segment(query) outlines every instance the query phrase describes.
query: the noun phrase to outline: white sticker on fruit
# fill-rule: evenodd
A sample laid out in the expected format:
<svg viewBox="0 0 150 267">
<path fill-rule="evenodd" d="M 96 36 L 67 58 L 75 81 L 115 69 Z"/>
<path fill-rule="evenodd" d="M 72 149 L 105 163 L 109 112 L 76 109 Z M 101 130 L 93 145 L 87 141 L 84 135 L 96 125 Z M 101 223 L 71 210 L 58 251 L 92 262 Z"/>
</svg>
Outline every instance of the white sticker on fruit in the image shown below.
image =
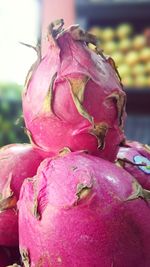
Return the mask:
<svg viewBox="0 0 150 267">
<path fill-rule="evenodd" d="M 133 158 L 135 163 L 138 164 L 138 168 L 144 172 L 144 173 L 149 174 L 150 174 L 150 160 L 149 160 L 145 157 L 144 156 L 136 155 L 137 156 L 133 156 L 135 157 Z"/>
</svg>

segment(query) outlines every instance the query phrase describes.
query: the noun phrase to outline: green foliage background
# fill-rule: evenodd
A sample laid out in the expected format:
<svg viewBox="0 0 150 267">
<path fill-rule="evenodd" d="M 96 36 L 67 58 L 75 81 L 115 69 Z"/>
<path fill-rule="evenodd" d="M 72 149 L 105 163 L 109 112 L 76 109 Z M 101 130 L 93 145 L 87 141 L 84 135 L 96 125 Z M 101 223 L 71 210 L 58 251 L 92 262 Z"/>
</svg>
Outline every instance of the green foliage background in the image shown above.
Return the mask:
<svg viewBox="0 0 150 267">
<path fill-rule="evenodd" d="M 24 123 L 22 115 L 21 94 L 22 87 L 17 84 L 13 83 L 1 83 L 0 86 L 0 146 L 1 146 L 12 143 L 28 142 L 28 139 L 24 132 Z"/>
</svg>

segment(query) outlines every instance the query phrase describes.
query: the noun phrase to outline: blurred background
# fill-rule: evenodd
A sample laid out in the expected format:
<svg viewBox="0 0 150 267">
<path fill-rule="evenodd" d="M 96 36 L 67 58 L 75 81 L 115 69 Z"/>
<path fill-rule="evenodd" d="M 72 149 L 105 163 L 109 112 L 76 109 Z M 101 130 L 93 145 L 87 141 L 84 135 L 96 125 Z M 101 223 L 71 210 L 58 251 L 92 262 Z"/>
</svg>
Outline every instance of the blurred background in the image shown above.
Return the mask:
<svg viewBox="0 0 150 267">
<path fill-rule="evenodd" d="M 36 59 L 36 54 L 34 50 L 25 46 L 20 44 L 19 42 L 35 45 L 40 41 L 42 45 L 42 54 L 44 55 L 47 46 L 46 39 L 46 33 L 49 22 L 59 18 L 64 18 L 66 27 L 74 23 L 79 23 L 84 29 L 88 30 L 97 36 L 100 41 L 100 47 L 115 60 L 119 73 L 122 78 L 122 82 L 127 93 L 127 109 L 128 117 L 126 121 L 125 130 L 127 137 L 145 143 L 150 144 L 150 18 L 150 1 L 137 0 L 63 0 L 4 0 L 0 0 L 0 146 L 14 142 L 24 142 L 28 140 L 24 132 L 24 126 L 21 107 L 21 95 L 26 74 L 31 65 Z"/>
</svg>

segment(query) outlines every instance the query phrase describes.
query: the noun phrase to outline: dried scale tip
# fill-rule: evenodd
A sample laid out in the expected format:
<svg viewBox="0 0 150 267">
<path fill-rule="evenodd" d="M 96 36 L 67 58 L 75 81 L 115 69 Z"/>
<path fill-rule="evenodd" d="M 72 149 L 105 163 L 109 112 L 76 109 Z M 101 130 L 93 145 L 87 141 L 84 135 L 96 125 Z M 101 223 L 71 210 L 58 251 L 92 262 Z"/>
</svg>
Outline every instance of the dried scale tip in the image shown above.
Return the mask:
<svg viewBox="0 0 150 267">
<path fill-rule="evenodd" d="M 58 35 L 59 34 L 63 31 L 64 21 L 63 19 L 59 19 L 49 24 L 48 29 L 48 36 L 51 35 L 52 35 L 52 37 L 56 39 L 56 38 Z"/>
<path fill-rule="evenodd" d="M 96 36 L 81 29 L 79 25 L 72 25 L 68 30 L 68 31 L 73 39 L 77 41 L 82 41 L 88 44 L 89 43 L 91 43 L 96 46 L 99 44 L 99 41 Z M 64 20 L 62 19 L 58 20 L 57 20 L 49 24 L 48 29 L 48 38 L 50 34 L 55 40 L 65 31 L 63 27 L 64 25 Z"/>
<path fill-rule="evenodd" d="M 28 250 L 27 249 L 23 249 L 20 251 L 21 255 L 22 261 L 24 265 L 24 267 L 30 267 L 30 263 Z"/>
<path fill-rule="evenodd" d="M 80 200 L 83 200 L 90 195 L 92 187 L 92 185 L 88 185 L 81 183 L 77 185 L 77 190 L 76 194 L 78 198 L 77 201 L 76 205 L 77 204 L 78 204 Z"/>
<path fill-rule="evenodd" d="M 35 50 L 37 54 L 37 59 L 32 65 L 27 74 L 25 79 L 24 90 L 23 94 L 26 94 L 27 89 L 28 85 L 30 82 L 33 74 L 40 62 L 42 58 L 41 51 L 41 45 L 39 41 L 36 46 L 33 46 L 33 45 L 22 42 L 19 42 L 20 44 L 25 46 L 29 48 L 31 48 Z"/>
<path fill-rule="evenodd" d="M 5 267 L 21 267 L 21 265 L 15 264 L 11 265 Z"/>
<path fill-rule="evenodd" d="M 92 44 L 96 46 L 99 44 L 99 39 L 98 41 L 97 37 L 90 33 L 81 29 L 79 25 L 74 25 L 70 27 L 68 31 L 70 34 L 73 40 L 78 41 L 82 41 L 86 43 L 87 44 L 91 43 Z"/>
<path fill-rule="evenodd" d="M 17 201 L 16 195 L 15 197 L 13 194 L 13 192 L 9 197 L 2 199 L 0 199 L 0 212 L 10 209 L 16 209 L 17 205 L 16 207 Z"/>
<path fill-rule="evenodd" d="M 25 46 L 29 48 L 32 48 L 34 51 L 35 49 L 35 51 L 37 54 L 38 59 L 40 62 L 41 58 L 41 45 L 39 41 L 36 46 L 26 43 L 22 42 L 19 42 L 20 44 Z"/>
<path fill-rule="evenodd" d="M 94 128 L 92 130 L 92 134 L 96 136 L 98 141 L 98 148 L 103 150 L 105 147 L 105 138 L 109 129 L 109 126 L 105 123 L 101 123 L 97 124 L 94 124 Z"/>
<path fill-rule="evenodd" d="M 133 180 L 133 191 L 131 195 L 127 198 L 127 201 L 134 200 L 140 198 L 145 200 L 146 201 L 150 200 L 150 191 L 148 190 L 143 189 L 141 185 L 135 180 L 134 182 Z"/>
<path fill-rule="evenodd" d="M 71 150 L 67 147 L 65 147 L 59 151 L 59 155 L 62 156 L 63 156 L 71 152 Z"/>
<path fill-rule="evenodd" d="M 28 44 L 23 42 L 19 42 L 20 44 L 28 47 L 28 48 L 32 48 L 33 49 L 37 52 L 37 47 L 30 44 Z"/>
<path fill-rule="evenodd" d="M 116 65 L 114 59 L 113 61 L 113 57 L 112 59 L 109 55 L 107 58 L 107 60 L 112 67 L 115 71 L 117 75 L 120 82 L 121 87 L 123 88 L 123 85 L 121 81 L 121 77 L 119 73 Z"/>
</svg>

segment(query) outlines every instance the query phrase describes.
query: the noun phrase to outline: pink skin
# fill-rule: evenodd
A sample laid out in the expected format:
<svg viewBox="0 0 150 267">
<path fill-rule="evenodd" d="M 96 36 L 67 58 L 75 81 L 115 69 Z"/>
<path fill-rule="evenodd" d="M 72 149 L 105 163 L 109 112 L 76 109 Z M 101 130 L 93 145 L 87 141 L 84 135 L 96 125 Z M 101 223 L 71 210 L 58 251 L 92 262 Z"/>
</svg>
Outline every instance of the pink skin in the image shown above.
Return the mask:
<svg viewBox="0 0 150 267">
<path fill-rule="evenodd" d="M 71 33 L 71 27 L 57 38 L 57 43 L 49 39 L 50 45 L 46 55 L 41 61 L 33 73 L 31 79 L 23 96 L 23 111 L 27 129 L 31 132 L 34 143 L 45 151 L 50 151 L 53 155 L 57 155 L 64 147 L 68 147 L 71 151 L 86 150 L 91 154 L 96 155 L 114 162 L 118 150 L 118 146 L 123 139 L 124 135 L 118 119 L 118 112 L 115 98 L 109 96 L 115 93 L 125 99 L 125 96 L 115 70 L 110 64 L 108 59 L 90 50 L 87 46 L 84 41 L 78 41 L 73 39 Z M 79 113 L 73 99 L 71 92 L 71 87 L 69 79 L 73 79 L 80 83 L 86 77 L 90 78 L 86 83 L 83 97 L 82 106 L 93 119 L 95 126 L 99 123 L 107 123 L 108 127 L 104 146 L 98 149 L 98 138 L 92 133 L 93 127 L 90 121 Z M 43 111 L 43 106 L 53 77 L 57 72 L 52 89 L 52 96 L 51 105 L 49 100 L 47 109 Z M 122 111 L 122 121 L 124 121 L 125 113 L 124 108 Z"/>
<path fill-rule="evenodd" d="M 9 246 L 13 246 L 18 245 L 18 218 L 16 202 L 18 201 L 21 186 L 25 178 L 34 176 L 39 165 L 44 158 L 40 155 L 39 155 L 38 151 L 29 144 L 14 144 L 8 145 L 0 149 L 0 195 L 1 193 L 0 202 L 0 245 Z"/>
<path fill-rule="evenodd" d="M 142 187 L 148 190 L 150 190 L 150 148 L 147 146 L 135 141 L 128 141 L 127 139 L 124 146 L 120 147 L 117 157 L 118 160 L 121 160 L 122 164 L 120 165 L 135 178 L 136 178 L 138 182 L 142 185 Z M 139 164 L 146 164 L 143 167 L 139 166 Z"/>
<path fill-rule="evenodd" d="M 134 187 L 135 180 L 125 171 L 111 163 L 102 159 L 79 152 L 74 152 L 58 158 L 52 159 L 45 159 L 38 169 L 37 176 L 31 180 L 26 180 L 23 185 L 21 190 L 20 199 L 18 203 L 19 211 L 19 215 L 20 251 L 26 255 L 26 262 L 29 262 L 31 267 L 39 266 L 46 267 L 104 267 L 150 267 L 150 255 L 149 251 L 150 243 L 150 203 L 141 198 L 136 197 L 132 200 L 128 200 L 136 191 Z M 80 189 L 85 186 L 85 191 Z"/>
</svg>

